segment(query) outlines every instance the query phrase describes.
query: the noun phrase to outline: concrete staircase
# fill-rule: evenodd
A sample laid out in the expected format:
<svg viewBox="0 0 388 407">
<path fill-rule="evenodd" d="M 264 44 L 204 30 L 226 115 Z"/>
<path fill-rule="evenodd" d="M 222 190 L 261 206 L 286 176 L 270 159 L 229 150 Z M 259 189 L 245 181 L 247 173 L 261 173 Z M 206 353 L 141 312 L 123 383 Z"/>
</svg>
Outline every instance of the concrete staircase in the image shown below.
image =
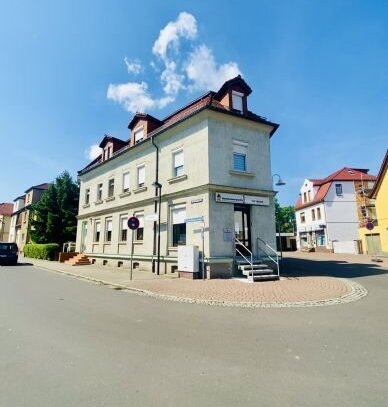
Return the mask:
<svg viewBox="0 0 388 407">
<path fill-rule="evenodd" d="M 255 282 L 260 281 L 279 280 L 279 277 L 276 271 L 275 271 L 262 261 L 254 258 L 252 265 L 244 259 L 236 257 L 237 269 L 239 273 L 246 277 L 246 278 Z"/>
<path fill-rule="evenodd" d="M 66 264 L 74 266 L 85 265 L 90 265 L 91 263 L 88 257 L 82 253 L 80 253 L 75 256 L 64 262 Z"/>
</svg>

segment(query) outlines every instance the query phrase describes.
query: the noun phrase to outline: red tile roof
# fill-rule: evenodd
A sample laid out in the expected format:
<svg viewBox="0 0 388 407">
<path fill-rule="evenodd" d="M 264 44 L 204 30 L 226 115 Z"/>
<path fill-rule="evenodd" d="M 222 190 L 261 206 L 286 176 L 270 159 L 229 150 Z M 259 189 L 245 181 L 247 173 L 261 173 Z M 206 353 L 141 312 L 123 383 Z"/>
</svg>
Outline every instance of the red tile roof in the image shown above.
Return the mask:
<svg viewBox="0 0 388 407">
<path fill-rule="evenodd" d="M 323 202 L 328 192 L 330 187 L 333 182 L 344 181 L 372 181 L 377 180 L 375 176 L 368 174 L 369 169 L 360 169 L 345 167 L 331 174 L 325 178 L 321 179 L 309 179 L 314 185 L 319 187 L 312 201 L 307 202 L 303 204 L 301 196 L 299 197 L 295 205 L 295 209 L 300 209 L 314 205 L 318 203 Z"/>
<path fill-rule="evenodd" d="M 9 216 L 11 216 L 13 212 L 13 204 L 11 203 L 0 203 L 0 215 Z"/>
<path fill-rule="evenodd" d="M 217 96 L 222 89 L 233 84 L 238 83 L 247 88 L 247 92 L 250 94 L 251 90 L 240 75 L 226 82 L 217 93 L 212 91 L 208 92 L 186 105 L 166 117 L 160 121 L 152 116 L 142 113 L 136 113 L 134 118 L 129 124 L 129 128 L 133 127 L 138 118 L 152 118 L 153 121 L 158 122 L 159 126 L 154 130 L 147 134 L 145 141 L 152 136 L 155 136 L 170 127 L 186 119 L 204 109 L 207 108 L 212 110 L 261 123 L 272 127 L 270 134 L 271 137 L 276 131 L 279 125 L 268 120 L 264 117 L 255 114 L 249 111 L 246 114 L 242 115 L 223 105 L 217 100 Z M 97 166 L 102 163 L 101 156 L 99 156 L 80 171 L 77 173 L 81 174 Z M 116 152 L 116 153 L 112 158 L 121 153 L 129 148 L 136 148 L 137 145 L 130 147 L 127 145 Z"/>
</svg>

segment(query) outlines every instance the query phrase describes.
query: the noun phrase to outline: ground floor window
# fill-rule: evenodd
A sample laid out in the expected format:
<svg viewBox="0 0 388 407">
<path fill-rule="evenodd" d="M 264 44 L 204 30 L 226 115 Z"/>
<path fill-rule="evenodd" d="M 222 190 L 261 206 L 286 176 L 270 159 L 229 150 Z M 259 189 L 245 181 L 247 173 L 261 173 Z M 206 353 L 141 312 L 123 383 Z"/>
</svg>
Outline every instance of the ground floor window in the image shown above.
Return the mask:
<svg viewBox="0 0 388 407">
<path fill-rule="evenodd" d="M 301 233 L 300 236 L 300 243 L 301 247 L 305 247 L 308 246 L 308 237 L 307 233 Z"/>
<path fill-rule="evenodd" d="M 186 222 L 185 224 L 186 216 L 186 207 L 174 207 L 171 212 L 172 216 L 172 246 L 185 245 L 186 243 Z"/>
<path fill-rule="evenodd" d="M 144 213 L 142 212 L 140 213 L 135 213 L 135 215 L 134 216 L 138 218 L 139 222 L 139 227 L 136 231 L 135 229 L 135 234 L 134 236 L 136 241 L 143 241 L 144 237 Z"/>
<path fill-rule="evenodd" d="M 94 234 L 94 240 L 95 242 L 99 242 L 100 239 L 101 225 L 100 221 L 96 221 L 95 223 Z"/>
<path fill-rule="evenodd" d="M 127 241 L 127 234 L 128 230 L 127 225 L 127 220 L 128 216 L 126 215 L 122 215 L 120 218 L 120 240 L 123 241 Z"/>
<path fill-rule="evenodd" d="M 105 241 L 110 242 L 112 239 L 112 218 L 107 218 L 105 224 Z"/>
</svg>

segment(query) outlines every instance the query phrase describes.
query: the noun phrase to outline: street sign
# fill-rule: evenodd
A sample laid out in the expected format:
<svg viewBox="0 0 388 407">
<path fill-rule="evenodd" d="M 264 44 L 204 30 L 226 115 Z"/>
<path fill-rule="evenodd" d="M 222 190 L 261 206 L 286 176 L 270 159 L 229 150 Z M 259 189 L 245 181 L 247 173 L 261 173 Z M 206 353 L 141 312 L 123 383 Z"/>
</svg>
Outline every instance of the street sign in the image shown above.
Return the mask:
<svg viewBox="0 0 388 407">
<path fill-rule="evenodd" d="M 156 213 L 155 213 L 145 216 L 145 220 L 148 221 L 157 221 L 158 219 L 158 214 Z"/>
<path fill-rule="evenodd" d="M 138 218 L 134 216 L 133 216 L 129 218 L 127 222 L 128 228 L 132 230 L 135 230 L 139 228 L 140 223 Z"/>
<path fill-rule="evenodd" d="M 374 225 L 373 222 L 369 221 L 366 223 L 366 227 L 368 230 L 372 230 L 374 229 Z"/>
<path fill-rule="evenodd" d="M 188 223 L 192 223 L 203 222 L 203 216 L 198 216 L 200 217 L 194 217 L 185 219 L 185 222 Z"/>
</svg>

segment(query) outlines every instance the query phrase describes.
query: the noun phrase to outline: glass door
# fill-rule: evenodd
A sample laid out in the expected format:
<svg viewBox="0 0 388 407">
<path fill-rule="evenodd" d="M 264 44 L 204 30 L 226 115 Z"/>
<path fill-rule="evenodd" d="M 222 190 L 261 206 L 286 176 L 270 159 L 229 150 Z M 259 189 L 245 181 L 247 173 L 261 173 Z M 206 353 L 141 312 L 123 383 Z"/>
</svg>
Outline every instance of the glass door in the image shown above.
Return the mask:
<svg viewBox="0 0 388 407">
<path fill-rule="evenodd" d="M 240 244 L 236 244 L 236 248 L 245 255 L 249 254 L 245 248 L 251 250 L 251 239 L 250 216 L 250 206 L 246 205 L 237 205 L 237 203 L 234 207 L 234 215 L 235 235 L 237 239 L 242 243 Z M 239 255 L 238 251 L 236 254 Z"/>
</svg>

